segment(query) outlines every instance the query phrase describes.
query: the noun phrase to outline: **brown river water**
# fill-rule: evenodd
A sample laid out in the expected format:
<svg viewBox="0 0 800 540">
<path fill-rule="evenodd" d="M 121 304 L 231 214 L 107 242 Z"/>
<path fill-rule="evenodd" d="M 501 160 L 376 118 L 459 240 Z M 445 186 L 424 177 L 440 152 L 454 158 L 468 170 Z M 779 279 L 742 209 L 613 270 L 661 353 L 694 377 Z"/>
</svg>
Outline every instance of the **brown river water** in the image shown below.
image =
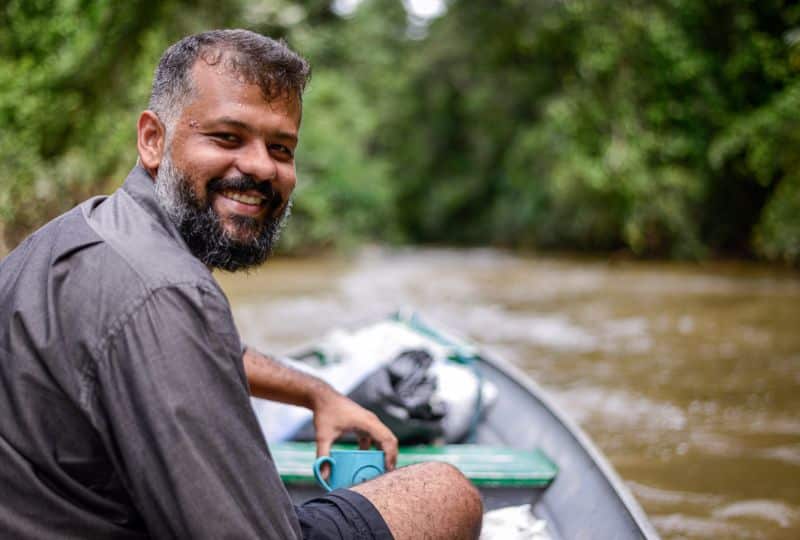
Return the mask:
<svg viewBox="0 0 800 540">
<path fill-rule="evenodd" d="M 555 400 L 584 428 L 617 469 L 664 538 L 800 539 L 800 273 L 754 264 L 713 263 L 701 265 L 520 256 L 496 250 L 389 250 L 370 247 L 354 255 L 298 259 L 276 259 L 250 275 L 220 275 L 220 280 L 230 298 L 243 339 L 266 352 L 283 353 L 340 325 L 348 326 L 408 307 L 517 364 L 547 389 Z"/>
</svg>

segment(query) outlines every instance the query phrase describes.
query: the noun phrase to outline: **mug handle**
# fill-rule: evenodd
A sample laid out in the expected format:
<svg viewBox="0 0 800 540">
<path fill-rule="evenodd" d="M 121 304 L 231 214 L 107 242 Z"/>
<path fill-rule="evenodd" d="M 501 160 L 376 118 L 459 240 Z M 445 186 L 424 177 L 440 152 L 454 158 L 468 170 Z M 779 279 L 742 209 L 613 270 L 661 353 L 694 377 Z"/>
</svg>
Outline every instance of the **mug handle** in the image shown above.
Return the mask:
<svg viewBox="0 0 800 540">
<path fill-rule="evenodd" d="M 313 468 L 314 476 L 318 483 L 328 491 L 332 491 L 332 487 L 326 482 L 321 473 L 320 468 L 326 462 L 330 464 L 331 470 L 331 474 L 335 461 L 331 457 L 327 456 L 321 456 L 314 461 Z"/>
</svg>

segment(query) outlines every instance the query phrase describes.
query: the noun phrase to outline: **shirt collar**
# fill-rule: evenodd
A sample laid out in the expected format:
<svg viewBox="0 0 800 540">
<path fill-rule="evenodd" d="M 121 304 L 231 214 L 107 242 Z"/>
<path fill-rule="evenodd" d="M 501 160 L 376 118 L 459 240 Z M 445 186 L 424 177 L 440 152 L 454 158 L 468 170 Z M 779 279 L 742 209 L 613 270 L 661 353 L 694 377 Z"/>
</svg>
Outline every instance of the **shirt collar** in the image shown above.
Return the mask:
<svg viewBox="0 0 800 540">
<path fill-rule="evenodd" d="M 122 189 L 133 198 L 136 203 L 143 209 L 172 237 L 188 250 L 182 236 L 171 219 L 158 202 L 155 195 L 155 181 L 151 175 L 138 163 L 131 171 L 123 184 Z"/>
</svg>

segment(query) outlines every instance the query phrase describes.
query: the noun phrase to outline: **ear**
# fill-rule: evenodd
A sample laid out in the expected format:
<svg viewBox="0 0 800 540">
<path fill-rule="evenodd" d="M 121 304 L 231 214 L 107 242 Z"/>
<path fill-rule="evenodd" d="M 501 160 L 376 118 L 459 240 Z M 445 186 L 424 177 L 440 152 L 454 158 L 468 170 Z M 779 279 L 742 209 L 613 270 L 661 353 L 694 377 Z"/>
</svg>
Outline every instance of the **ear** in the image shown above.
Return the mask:
<svg viewBox="0 0 800 540">
<path fill-rule="evenodd" d="M 154 179 L 163 156 L 166 143 L 166 131 L 164 126 L 155 113 L 149 110 L 145 110 L 141 114 L 138 120 L 137 127 L 137 146 L 140 159 L 143 166 Z"/>
</svg>

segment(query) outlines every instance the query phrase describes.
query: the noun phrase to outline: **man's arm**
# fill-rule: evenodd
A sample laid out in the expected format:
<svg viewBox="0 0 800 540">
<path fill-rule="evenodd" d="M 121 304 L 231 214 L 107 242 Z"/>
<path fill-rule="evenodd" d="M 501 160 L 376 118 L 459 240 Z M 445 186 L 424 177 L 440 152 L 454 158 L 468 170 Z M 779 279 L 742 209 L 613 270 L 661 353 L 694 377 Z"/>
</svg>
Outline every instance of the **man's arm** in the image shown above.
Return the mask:
<svg viewBox="0 0 800 540">
<path fill-rule="evenodd" d="M 367 448 L 373 443 L 384 451 L 387 470 L 395 469 L 398 449 L 397 439 L 386 426 L 381 423 L 377 416 L 358 405 L 338 392 L 325 382 L 313 376 L 294 369 L 248 347 L 243 356 L 244 367 L 250 387 L 251 396 L 305 407 L 313 411 L 318 456 L 328 455 L 332 444 L 343 433 L 353 431 L 358 434 L 360 448 Z"/>
<path fill-rule="evenodd" d="M 265 450 L 263 436 L 252 410 L 242 360 L 241 345 L 224 297 L 212 285 L 180 284 L 157 288 L 143 302 L 126 311 L 103 340 L 98 351 L 90 390 L 80 396 L 118 475 L 151 538 L 260 538 L 278 540 L 302 537 L 291 500 L 287 497 L 272 459 Z"/>
</svg>

